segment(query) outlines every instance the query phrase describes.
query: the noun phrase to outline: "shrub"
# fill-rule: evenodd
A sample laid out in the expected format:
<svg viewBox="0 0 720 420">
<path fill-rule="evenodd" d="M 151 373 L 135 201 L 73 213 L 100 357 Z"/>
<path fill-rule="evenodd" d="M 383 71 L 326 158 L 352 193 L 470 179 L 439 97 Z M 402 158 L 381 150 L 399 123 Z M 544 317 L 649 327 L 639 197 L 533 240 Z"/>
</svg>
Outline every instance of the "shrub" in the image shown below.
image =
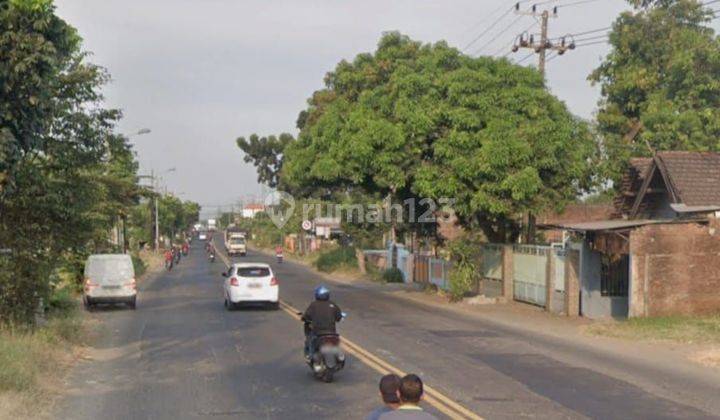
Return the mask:
<svg viewBox="0 0 720 420">
<path fill-rule="evenodd" d="M 325 272 L 331 272 L 344 267 L 351 268 L 357 268 L 357 260 L 354 247 L 341 247 L 322 253 L 315 262 L 315 265 L 318 270 Z"/>
<path fill-rule="evenodd" d="M 400 269 L 393 267 L 394 268 L 389 268 L 384 271 L 382 277 L 385 282 L 392 283 L 404 283 L 404 279 L 402 271 Z"/>
<path fill-rule="evenodd" d="M 147 264 L 140 258 L 138 254 L 132 254 L 131 257 L 135 273 L 136 278 L 140 276 L 146 272 L 147 268 Z"/>
<path fill-rule="evenodd" d="M 71 286 L 66 286 L 61 288 L 54 290 L 48 301 L 48 310 L 53 313 L 60 314 L 67 314 L 76 308 L 76 302 L 73 289 Z"/>
<path fill-rule="evenodd" d="M 450 272 L 450 285 L 449 290 L 451 298 L 454 301 L 461 300 L 471 289 L 474 279 L 475 271 L 472 266 L 465 264 L 459 266 Z"/>
</svg>

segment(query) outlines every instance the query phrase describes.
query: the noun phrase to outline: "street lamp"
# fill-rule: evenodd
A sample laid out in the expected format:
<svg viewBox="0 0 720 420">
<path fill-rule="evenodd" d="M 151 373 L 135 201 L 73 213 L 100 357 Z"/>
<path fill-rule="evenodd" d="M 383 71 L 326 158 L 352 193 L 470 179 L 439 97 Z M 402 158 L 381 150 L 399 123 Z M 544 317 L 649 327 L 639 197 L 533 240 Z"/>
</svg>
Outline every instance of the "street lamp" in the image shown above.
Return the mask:
<svg viewBox="0 0 720 420">
<path fill-rule="evenodd" d="M 148 128 L 143 128 L 137 131 L 137 132 L 125 135 L 125 137 L 130 138 L 136 136 L 144 135 L 147 134 L 151 133 L 151 130 Z"/>
<path fill-rule="evenodd" d="M 151 179 L 152 185 L 151 187 L 155 193 L 154 200 L 154 210 L 155 227 L 154 231 L 155 235 L 154 242 L 154 248 L 156 252 L 159 250 L 159 205 L 158 201 L 159 187 L 157 183 L 157 179 L 161 176 L 155 174 L 154 170 L 151 170 L 151 175 L 142 175 L 138 178 L 147 178 Z M 177 168 L 174 167 L 170 168 L 161 173 L 166 173 L 175 172 Z M 148 132 L 150 130 L 144 129 Z"/>
</svg>

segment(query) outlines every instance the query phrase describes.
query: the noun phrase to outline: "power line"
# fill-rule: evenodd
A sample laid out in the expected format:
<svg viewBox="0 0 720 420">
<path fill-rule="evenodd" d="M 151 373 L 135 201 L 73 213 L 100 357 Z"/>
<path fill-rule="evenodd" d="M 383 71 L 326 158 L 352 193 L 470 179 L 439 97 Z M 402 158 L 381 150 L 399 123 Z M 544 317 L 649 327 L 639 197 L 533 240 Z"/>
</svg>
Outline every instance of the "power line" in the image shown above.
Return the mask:
<svg viewBox="0 0 720 420">
<path fill-rule="evenodd" d="M 559 39 L 565 37 L 572 37 L 585 35 L 594 33 L 608 30 L 613 28 L 610 26 L 606 27 L 575 33 L 570 33 L 563 36 L 556 37 L 554 38 L 549 38 L 552 39 Z"/>
<path fill-rule="evenodd" d="M 496 40 L 505 33 L 520 20 L 524 17 L 523 16 L 519 16 L 514 20 L 507 26 L 501 31 L 494 36 L 496 37 L 494 37 L 484 44 L 479 48 L 475 50 L 474 54 L 478 54 L 480 52 L 495 41 Z"/>
<path fill-rule="evenodd" d="M 498 18 L 487 28 L 483 32 L 468 43 L 461 51 L 465 51 L 483 37 L 489 32 L 504 18 L 512 12 L 515 6 L 513 6 L 510 8 Z"/>
<path fill-rule="evenodd" d="M 473 31 L 483 24 L 490 21 L 497 13 L 506 8 L 506 4 L 501 4 L 488 15 L 475 24 L 467 28 L 462 34 L 463 36 L 468 33 L 468 32 Z M 510 6 L 512 7 L 508 10 L 511 11 L 514 6 Z"/>
<path fill-rule="evenodd" d="M 600 0 L 578 0 L 580 1 L 571 2 L 573 3 L 564 4 L 556 6 L 558 8 L 563 8 L 588 3 L 599 1 Z"/>
<path fill-rule="evenodd" d="M 606 38 L 609 36 L 609 33 L 604 33 L 606 34 L 602 34 L 584 38 L 578 39 L 573 39 L 574 42 L 579 43 L 586 41 L 597 39 Z"/>
<path fill-rule="evenodd" d="M 520 64 L 525 61 L 529 58 L 534 55 L 534 52 L 531 52 L 524 57 L 516 62 L 516 64 Z"/>
<path fill-rule="evenodd" d="M 577 48 L 587 46 L 595 45 L 600 44 L 607 44 L 608 42 L 608 40 L 599 40 L 601 41 L 597 41 L 583 44 L 578 44 L 574 46 Z"/>
</svg>

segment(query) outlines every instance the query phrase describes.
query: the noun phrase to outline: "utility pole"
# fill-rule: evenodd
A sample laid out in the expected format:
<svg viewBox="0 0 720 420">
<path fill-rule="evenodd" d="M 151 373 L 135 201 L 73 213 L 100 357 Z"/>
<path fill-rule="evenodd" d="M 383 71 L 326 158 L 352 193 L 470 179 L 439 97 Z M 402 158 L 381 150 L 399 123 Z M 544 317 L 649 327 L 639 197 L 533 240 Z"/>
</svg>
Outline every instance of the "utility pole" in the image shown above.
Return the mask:
<svg viewBox="0 0 720 420">
<path fill-rule="evenodd" d="M 546 73 L 547 50 L 556 51 L 558 55 L 563 55 L 566 51 L 575 49 L 575 45 L 574 40 L 568 43 L 565 37 L 561 37 L 559 42 L 552 42 L 548 37 L 548 25 L 550 16 L 557 17 L 557 7 L 552 8 L 552 14 L 547 10 L 538 13 L 537 5 L 533 5 L 530 11 L 520 11 L 519 2 L 515 7 L 515 14 L 528 15 L 540 20 L 541 29 L 540 34 L 540 39 L 537 43 L 534 35 L 525 33 L 518 35 L 511 51 L 515 53 L 522 49 L 531 49 L 538 54 L 538 69 L 544 80 Z M 526 215 L 526 225 L 524 235 L 524 243 L 531 243 L 536 235 L 536 215 L 529 210 Z"/>
<path fill-rule="evenodd" d="M 518 2 L 515 7 L 516 14 L 533 16 L 535 18 L 540 18 L 541 29 L 540 36 L 540 40 L 536 42 L 535 36 L 531 34 L 523 33 L 517 36 L 516 41 L 511 49 L 514 54 L 521 49 L 533 49 L 538 55 L 538 69 L 544 79 L 546 71 L 547 50 L 556 51 L 558 55 L 563 55 L 566 51 L 575 49 L 575 45 L 574 41 L 568 42 L 566 35 L 558 39 L 560 40 L 554 42 L 548 38 L 548 25 L 550 17 L 557 17 L 557 7 L 553 8 L 552 14 L 547 10 L 538 13 L 537 5 L 533 5 L 530 11 L 520 11 Z"/>
</svg>

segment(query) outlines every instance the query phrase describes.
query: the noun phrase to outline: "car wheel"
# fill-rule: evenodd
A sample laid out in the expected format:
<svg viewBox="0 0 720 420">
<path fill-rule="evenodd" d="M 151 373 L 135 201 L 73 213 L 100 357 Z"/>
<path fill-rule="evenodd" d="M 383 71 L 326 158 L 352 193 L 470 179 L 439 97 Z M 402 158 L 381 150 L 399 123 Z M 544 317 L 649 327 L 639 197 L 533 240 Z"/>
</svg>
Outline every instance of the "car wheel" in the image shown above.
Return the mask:
<svg viewBox="0 0 720 420">
<path fill-rule="evenodd" d="M 279 310 L 280 306 L 279 301 L 277 302 L 271 302 L 269 306 L 271 310 Z"/>
<path fill-rule="evenodd" d="M 128 303 L 128 305 L 130 309 L 135 310 L 137 306 L 136 303 L 136 297 L 132 298 Z"/>
<path fill-rule="evenodd" d="M 94 304 L 90 302 L 88 298 L 85 298 L 84 301 L 84 305 L 87 311 L 92 311 L 94 307 L 93 305 Z"/>
<path fill-rule="evenodd" d="M 237 305 L 229 300 L 227 298 L 225 301 L 225 307 L 227 311 L 232 311 L 236 309 L 237 307 Z"/>
</svg>

